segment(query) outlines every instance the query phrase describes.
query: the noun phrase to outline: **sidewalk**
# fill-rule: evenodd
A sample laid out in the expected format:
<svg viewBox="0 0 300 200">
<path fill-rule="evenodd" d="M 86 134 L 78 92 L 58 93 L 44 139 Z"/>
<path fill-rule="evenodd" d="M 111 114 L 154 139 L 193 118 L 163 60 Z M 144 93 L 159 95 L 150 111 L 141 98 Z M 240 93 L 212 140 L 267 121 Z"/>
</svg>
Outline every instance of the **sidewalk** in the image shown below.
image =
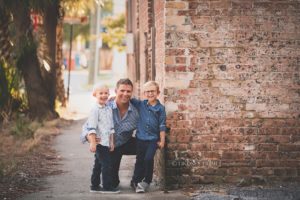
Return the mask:
<svg viewBox="0 0 300 200">
<path fill-rule="evenodd" d="M 169 193 L 165 194 L 157 188 L 155 188 L 152 184 L 149 193 L 139 194 L 135 193 L 130 187 L 129 185 L 133 171 L 135 160 L 135 156 L 123 156 L 120 171 L 120 186 L 121 194 L 110 194 L 90 193 L 89 191 L 91 170 L 93 165 L 93 154 L 89 152 L 88 144 L 80 144 L 79 137 L 84 120 L 80 120 L 74 121 L 72 125 L 62 130 L 62 134 L 57 137 L 54 146 L 62 160 L 57 167 L 65 172 L 62 174 L 48 177 L 44 182 L 46 189 L 47 190 L 27 195 L 20 199 L 25 200 L 45 200 L 43 199 L 73 200 L 108 199 L 149 199 L 156 200 L 164 199 L 180 200 L 189 199 L 189 197 L 185 196 L 179 191 L 170 191 Z"/>
</svg>

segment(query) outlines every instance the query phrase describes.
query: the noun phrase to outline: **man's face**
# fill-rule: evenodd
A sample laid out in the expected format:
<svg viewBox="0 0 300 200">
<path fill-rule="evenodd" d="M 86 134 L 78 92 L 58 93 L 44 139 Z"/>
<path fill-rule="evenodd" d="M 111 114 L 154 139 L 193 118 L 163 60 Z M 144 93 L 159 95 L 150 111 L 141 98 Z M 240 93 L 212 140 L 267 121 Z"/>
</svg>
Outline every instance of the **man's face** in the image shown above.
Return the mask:
<svg viewBox="0 0 300 200">
<path fill-rule="evenodd" d="M 132 93 L 133 89 L 131 85 L 121 84 L 120 84 L 118 88 L 117 88 L 115 92 L 116 92 L 116 101 L 119 103 L 128 103 L 132 95 Z"/>
</svg>

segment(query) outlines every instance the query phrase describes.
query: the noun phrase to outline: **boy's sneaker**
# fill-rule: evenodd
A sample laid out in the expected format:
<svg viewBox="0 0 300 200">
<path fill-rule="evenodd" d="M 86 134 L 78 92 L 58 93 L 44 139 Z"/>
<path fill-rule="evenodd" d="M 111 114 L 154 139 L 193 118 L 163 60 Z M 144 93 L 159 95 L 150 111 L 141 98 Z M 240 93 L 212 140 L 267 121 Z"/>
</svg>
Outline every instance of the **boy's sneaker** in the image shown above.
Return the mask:
<svg viewBox="0 0 300 200">
<path fill-rule="evenodd" d="M 145 192 L 144 188 L 139 186 L 138 184 L 135 190 L 136 193 L 144 193 Z"/>
<path fill-rule="evenodd" d="M 91 186 L 90 188 L 90 192 L 93 193 L 97 193 L 103 190 L 100 186 L 95 187 Z"/>
<path fill-rule="evenodd" d="M 103 188 L 102 187 L 100 193 L 105 194 L 115 194 L 120 193 L 120 190 L 116 188 L 111 189 L 107 190 Z"/>
<path fill-rule="evenodd" d="M 102 188 L 100 192 L 100 193 L 105 194 L 116 194 L 120 193 L 120 190 L 116 188 L 111 189 L 107 190 L 103 188 Z"/>
<path fill-rule="evenodd" d="M 138 182 L 136 192 L 138 193 L 142 193 L 147 191 L 149 187 L 149 184 L 143 181 L 139 183 Z"/>
</svg>

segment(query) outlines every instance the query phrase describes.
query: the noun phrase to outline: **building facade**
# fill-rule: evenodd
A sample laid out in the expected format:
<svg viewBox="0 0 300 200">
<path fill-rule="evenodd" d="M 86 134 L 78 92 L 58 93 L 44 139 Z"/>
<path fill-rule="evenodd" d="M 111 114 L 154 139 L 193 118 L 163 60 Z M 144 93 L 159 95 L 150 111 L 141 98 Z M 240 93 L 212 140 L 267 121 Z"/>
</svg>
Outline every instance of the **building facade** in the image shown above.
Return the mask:
<svg viewBox="0 0 300 200">
<path fill-rule="evenodd" d="M 162 94 L 161 100 L 165 104 L 168 118 L 167 125 L 170 129 L 164 162 L 158 158 L 158 171 L 166 171 L 162 176 L 166 178 L 167 185 L 179 186 L 189 184 L 226 182 L 235 183 L 242 180 L 261 179 L 267 181 L 300 181 L 300 11 L 300 2 L 296 0 L 158 0 L 127 0 L 127 31 L 132 37 L 133 51 L 127 54 L 129 76 L 138 86 L 148 80 L 155 80 L 160 83 Z"/>
</svg>

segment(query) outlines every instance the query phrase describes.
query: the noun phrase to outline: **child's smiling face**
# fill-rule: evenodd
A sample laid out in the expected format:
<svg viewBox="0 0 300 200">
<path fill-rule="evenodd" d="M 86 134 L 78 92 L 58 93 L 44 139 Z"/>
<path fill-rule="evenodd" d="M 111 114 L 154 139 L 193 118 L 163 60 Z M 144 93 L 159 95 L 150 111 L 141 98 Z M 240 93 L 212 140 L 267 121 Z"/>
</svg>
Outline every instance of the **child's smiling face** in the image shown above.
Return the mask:
<svg viewBox="0 0 300 200">
<path fill-rule="evenodd" d="M 148 99 L 149 104 L 155 104 L 156 102 L 156 100 L 159 94 L 158 88 L 154 85 L 149 85 L 151 86 L 146 86 L 148 87 L 144 88 L 144 94 L 146 99 Z"/>
<path fill-rule="evenodd" d="M 94 97 L 96 97 L 98 103 L 102 105 L 106 105 L 105 104 L 108 99 L 109 95 L 109 89 L 107 88 L 99 88 L 95 90 L 93 94 Z"/>
</svg>

